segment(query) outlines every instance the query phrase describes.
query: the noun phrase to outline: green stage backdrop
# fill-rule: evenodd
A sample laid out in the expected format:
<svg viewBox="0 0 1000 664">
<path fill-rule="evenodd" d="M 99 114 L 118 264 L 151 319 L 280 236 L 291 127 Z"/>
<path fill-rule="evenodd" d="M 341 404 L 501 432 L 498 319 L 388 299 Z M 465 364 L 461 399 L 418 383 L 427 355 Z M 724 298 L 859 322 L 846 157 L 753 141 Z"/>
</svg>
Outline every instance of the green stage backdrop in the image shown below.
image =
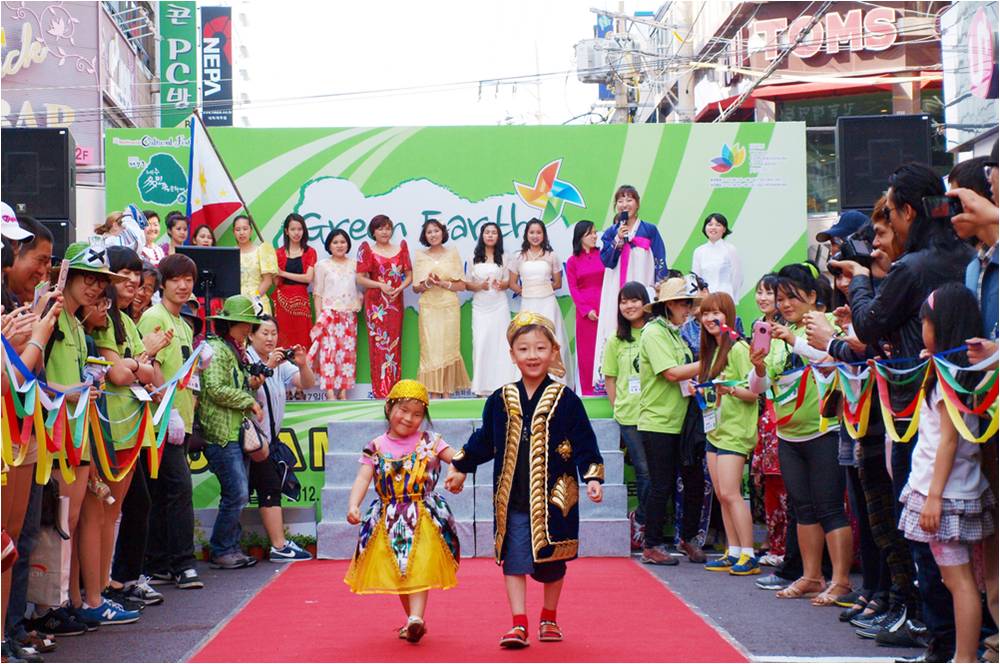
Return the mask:
<svg viewBox="0 0 1000 664">
<path fill-rule="evenodd" d="M 564 260 L 571 254 L 572 224 L 586 218 L 602 228 L 613 222 L 613 193 L 619 184 L 633 184 L 641 194 L 640 218 L 658 225 L 666 246 L 669 266 L 689 270 L 693 250 L 703 242 L 701 223 L 710 212 L 723 212 L 734 232 L 729 239 L 740 251 L 745 277 L 738 310 L 746 320 L 754 317 L 753 290 L 757 278 L 781 263 L 804 259 L 806 246 L 805 123 L 721 123 L 527 127 L 430 127 L 278 129 L 214 128 L 208 129 L 266 241 L 278 246 L 283 218 L 292 211 L 306 218 L 311 242 L 323 257 L 322 238 L 333 228 L 346 228 L 356 247 L 365 237 L 367 222 L 374 214 L 387 213 L 396 223 L 395 241 L 406 239 L 412 252 L 417 250 L 420 225 L 430 217 L 444 221 L 462 258 L 469 261 L 482 223 L 498 222 L 509 254 L 521 245 L 523 227 L 532 216 L 544 219 L 557 254 Z M 130 203 L 162 213 L 186 208 L 189 132 L 183 128 L 109 130 L 106 135 L 107 210 L 122 209 Z M 291 404 L 284 425 L 312 468 L 323 468 L 319 445 L 313 443 L 331 416 L 350 416 L 353 409 Z M 404 327 L 403 376 L 415 378 L 419 356 L 415 296 L 409 292 Z M 467 294 L 463 302 L 463 354 L 471 371 L 471 312 Z M 574 336 L 573 306 L 564 287 L 560 298 L 568 335 Z M 368 383 L 367 343 L 359 343 L 358 383 Z M 307 503 L 317 498 L 320 479 L 307 478 Z M 199 507 L 211 498 L 213 481 L 198 487 Z M 220 244 L 234 244 L 228 222 Z M 359 339 L 367 333 L 359 321 Z"/>
</svg>

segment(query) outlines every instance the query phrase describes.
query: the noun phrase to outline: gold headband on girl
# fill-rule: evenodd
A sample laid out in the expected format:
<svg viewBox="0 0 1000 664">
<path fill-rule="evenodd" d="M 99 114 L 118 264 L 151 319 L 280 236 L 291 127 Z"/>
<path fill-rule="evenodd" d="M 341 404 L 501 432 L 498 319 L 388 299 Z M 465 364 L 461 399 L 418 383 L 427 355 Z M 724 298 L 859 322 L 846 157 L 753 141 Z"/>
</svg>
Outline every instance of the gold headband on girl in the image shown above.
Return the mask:
<svg viewBox="0 0 1000 664">
<path fill-rule="evenodd" d="M 412 399 L 417 400 L 423 403 L 425 407 L 429 407 L 429 396 L 426 387 L 418 381 L 410 379 L 404 379 L 397 382 L 392 388 L 387 397 L 387 402 L 403 399 Z"/>
</svg>

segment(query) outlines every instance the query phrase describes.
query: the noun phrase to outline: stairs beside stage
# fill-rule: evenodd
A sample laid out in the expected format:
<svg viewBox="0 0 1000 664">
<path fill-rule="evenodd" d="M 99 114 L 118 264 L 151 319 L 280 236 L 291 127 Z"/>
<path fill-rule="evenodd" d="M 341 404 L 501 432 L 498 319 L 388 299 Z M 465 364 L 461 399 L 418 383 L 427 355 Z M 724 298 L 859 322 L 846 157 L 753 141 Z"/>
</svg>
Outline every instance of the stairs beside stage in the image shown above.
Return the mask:
<svg viewBox="0 0 1000 664">
<path fill-rule="evenodd" d="M 359 526 L 348 525 L 345 518 L 350 492 L 357 470 L 361 450 L 369 441 L 385 432 L 385 421 L 369 421 L 331 422 L 328 426 L 328 451 L 325 458 L 325 483 L 322 493 L 322 519 L 317 526 L 318 558 L 347 560 L 353 556 Z M 586 497 L 584 485 L 580 487 L 580 556 L 629 556 L 629 523 L 627 517 L 627 489 L 624 483 L 624 457 L 619 448 L 618 425 L 612 420 L 591 420 L 605 464 L 604 500 L 596 505 Z M 480 466 L 479 471 L 467 479 L 463 492 L 457 495 L 446 492 L 443 486 L 448 464 L 443 464 L 438 487 L 455 516 L 463 557 L 493 557 L 492 463 Z M 448 444 L 457 449 L 464 445 L 472 431 L 480 424 L 479 420 L 435 420 L 432 430 L 440 434 Z M 375 497 L 374 489 L 370 488 L 362 505 L 362 515 Z"/>
</svg>

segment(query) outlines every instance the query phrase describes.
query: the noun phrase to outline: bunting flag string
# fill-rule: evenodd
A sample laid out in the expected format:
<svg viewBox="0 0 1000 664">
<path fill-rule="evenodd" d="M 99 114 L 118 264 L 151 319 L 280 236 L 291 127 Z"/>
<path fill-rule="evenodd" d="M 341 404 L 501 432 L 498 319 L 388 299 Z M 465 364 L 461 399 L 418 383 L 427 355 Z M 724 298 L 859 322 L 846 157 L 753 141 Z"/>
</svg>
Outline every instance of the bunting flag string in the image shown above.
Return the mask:
<svg viewBox="0 0 1000 664">
<path fill-rule="evenodd" d="M 117 424 L 136 423 L 125 440 L 134 441 L 127 449 L 116 451 L 108 429 L 111 421 L 99 411 L 96 401 L 98 395 L 109 394 L 87 383 L 62 391 L 51 386 L 34 374 L 22 361 L 6 338 L 2 337 L 4 351 L 3 373 L 11 389 L 1 399 L 0 443 L 4 463 L 10 466 L 22 465 L 27 457 L 32 432 L 36 435 L 38 454 L 34 480 L 40 484 L 47 483 L 56 463 L 65 482 L 75 481 L 75 470 L 88 450 L 102 475 L 112 481 L 120 481 L 132 470 L 143 449 L 147 449 L 151 477 L 157 478 L 168 426 L 166 420 L 172 409 L 177 389 L 186 389 L 198 366 L 203 344 L 197 347 L 174 377 L 150 392 L 155 395 L 161 393 L 160 402 L 154 410 L 150 402 L 142 402 L 131 416 L 113 422 Z M 74 396 L 77 402 L 71 407 L 69 398 Z"/>
<path fill-rule="evenodd" d="M 775 403 L 783 403 L 789 399 L 794 389 L 795 397 L 795 403 L 791 412 L 777 420 L 776 425 L 781 427 L 788 423 L 802 406 L 804 402 L 807 391 L 809 377 L 814 373 L 811 366 L 806 366 L 801 372 L 797 382 L 793 384 L 780 395 L 774 397 Z"/>
</svg>

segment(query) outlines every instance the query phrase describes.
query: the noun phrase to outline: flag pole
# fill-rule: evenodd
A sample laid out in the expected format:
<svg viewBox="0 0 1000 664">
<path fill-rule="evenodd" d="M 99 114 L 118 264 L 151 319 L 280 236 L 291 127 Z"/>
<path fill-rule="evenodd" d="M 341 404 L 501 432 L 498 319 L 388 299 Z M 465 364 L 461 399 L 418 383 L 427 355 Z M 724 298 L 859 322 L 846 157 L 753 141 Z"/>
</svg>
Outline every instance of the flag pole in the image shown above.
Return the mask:
<svg viewBox="0 0 1000 664">
<path fill-rule="evenodd" d="M 239 190 L 235 180 L 231 174 L 209 133 L 198 110 L 194 109 L 192 114 L 201 125 L 203 131 L 232 185 L 236 194 L 240 201 L 247 215 L 247 217 L 259 240 L 263 243 L 264 239 L 252 216 L 250 209 Z M 193 151 L 194 147 L 192 144 L 191 148 Z"/>
</svg>

